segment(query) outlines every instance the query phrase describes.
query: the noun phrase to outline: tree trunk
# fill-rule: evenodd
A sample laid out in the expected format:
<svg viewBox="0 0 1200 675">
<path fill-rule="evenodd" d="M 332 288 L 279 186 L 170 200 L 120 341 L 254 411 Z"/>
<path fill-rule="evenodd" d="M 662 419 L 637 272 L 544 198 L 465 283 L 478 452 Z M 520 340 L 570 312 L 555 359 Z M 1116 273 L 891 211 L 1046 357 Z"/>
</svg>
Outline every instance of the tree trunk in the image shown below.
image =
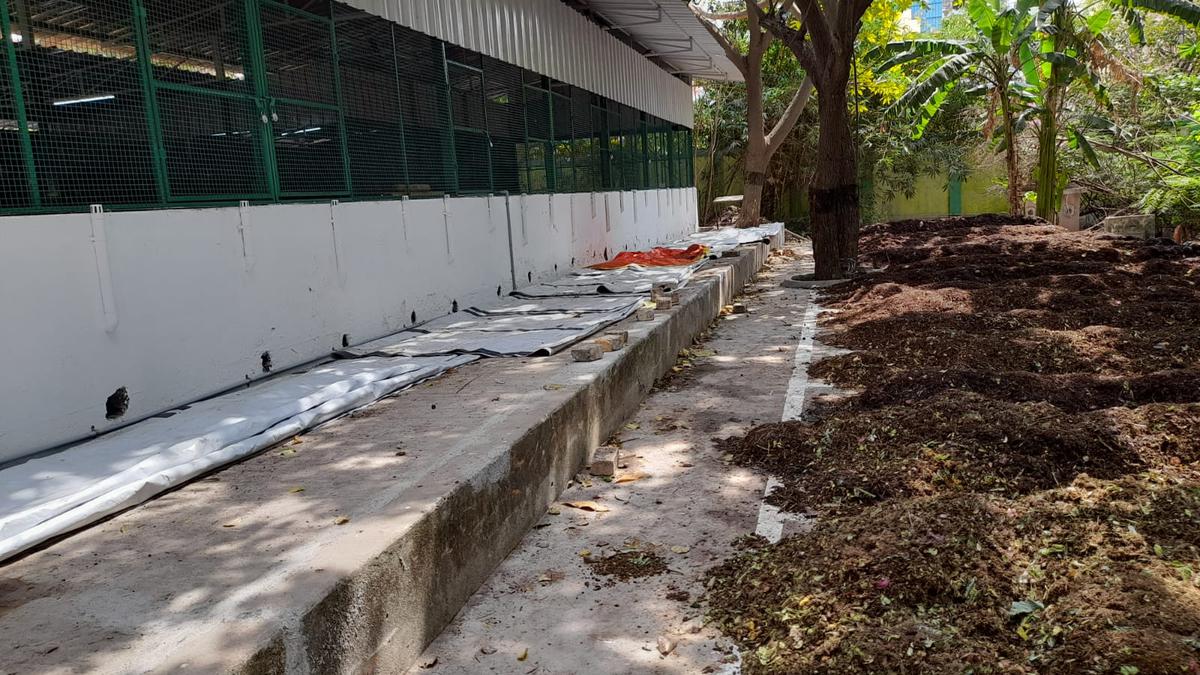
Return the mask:
<svg viewBox="0 0 1200 675">
<path fill-rule="evenodd" d="M 1039 134 L 1036 211 L 1038 216 L 1053 222 L 1059 199 L 1058 170 L 1058 129 L 1057 125 L 1062 88 L 1062 67 L 1056 63 L 1051 63 L 1049 75 L 1044 85 L 1044 93 Z M 1052 14 L 1052 23 L 1058 29 L 1054 38 L 1054 48 L 1056 52 L 1062 51 L 1066 42 L 1067 16 L 1064 7 L 1060 7 Z"/>
<path fill-rule="evenodd" d="M 860 222 L 856 160 L 847 107 L 846 77 L 819 88 L 819 132 L 816 169 L 809 191 L 810 211 L 817 279 L 842 279 L 848 263 L 857 257 L 857 245 Z"/>
<path fill-rule="evenodd" d="M 761 218 L 761 211 L 766 174 L 766 148 L 760 145 L 751 144 L 747 151 L 745 159 L 745 173 L 742 206 L 737 223 L 737 227 L 753 227 L 758 225 Z"/>
<path fill-rule="evenodd" d="M 1049 109 L 1042 112 L 1041 126 L 1039 133 L 1039 145 L 1037 179 L 1037 189 L 1036 212 L 1039 217 L 1050 221 L 1054 221 L 1054 216 L 1057 186 L 1057 122 L 1055 113 Z"/>
<path fill-rule="evenodd" d="M 1020 216 L 1023 212 L 1024 201 L 1020 189 L 1020 181 L 1013 115 L 1012 114 L 1011 103 L 1008 99 L 1008 93 L 1006 89 L 1001 95 L 1002 114 L 1006 147 L 1007 192 L 1010 216 Z"/>
</svg>

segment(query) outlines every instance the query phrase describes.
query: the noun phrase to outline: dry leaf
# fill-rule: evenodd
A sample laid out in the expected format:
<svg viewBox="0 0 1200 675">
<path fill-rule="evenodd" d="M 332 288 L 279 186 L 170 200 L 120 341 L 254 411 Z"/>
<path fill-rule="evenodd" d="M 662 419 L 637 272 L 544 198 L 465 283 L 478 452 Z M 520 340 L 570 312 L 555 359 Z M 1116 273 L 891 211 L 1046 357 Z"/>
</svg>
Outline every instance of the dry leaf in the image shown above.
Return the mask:
<svg viewBox="0 0 1200 675">
<path fill-rule="evenodd" d="M 285 448 L 278 453 L 279 455 L 284 457 L 291 456 L 296 454 L 296 450 L 292 448 Z"/>
<path fill-rule="evenodd" d="M 303 443 L 303 441 L 300 436 L 297 436 L 292 439 L 291 444 L 294 445 L 298 445 Z"/>
<path fill-rule="evenodd" d="M 350 522 L 350 518 L 345 516 L 340 516 L 334 520 L 336 525 L 342 525 L 346 524 Z"/>
<path fill-rule="evenodd" d="M 665 636 L 659 636 L 657 639 L 657 649 L 662 656 L 666 656 L 674 650 L 676 646 L 676 641 Z"/>
<path fill-rule="evenodd" d="M 583 549 L 578 552 L 578 556 L 585 558 L 590 557 L 592 553 L 589 549 Z"/>
<path fill-rule="evenodd" d="M 643 472 L 636 472 L 634 473 L 622 474 L 613 480 L 613 483 L 617 484 L 624 483 L 628 483 L 651 477 L 650 475 Z"/>
<path fill-rule="evenodd" d="M 681 546 L 677 545 L 670 548 L 672 552 L 678 554 L 685 554 L 689 552 L 690 548 L 686 546 Z"/>
<path fill-rule="evenodd" d="M 562 510 L 555 506 L 550 506 L 547 512 L 550 515 L 560 515 Z"/>
<path fill-rule="evenodd" d="M 553 391 L 562 389 L 564 385 L 558 384 L 547 384 L 543 386 L 543 389 L 550 391 Z"/>
<path fill-rule="evenodd" d="M 227 528 L 233 528 L 237 526 L 237 524 L 235 523 L 227 523 L 222 525 L 222 527 Z"/>
<path fill-rule="evenodd" d="M 521 654 L 517 656 L 517 660 L 522 662 L 528 659 L 528 648 L 526 648 Z"/>
<path fill-rule="evenodd" d="M 296 486 L 289 489 L 289 493 L 300 493 L 305 491 L 305 488 L 300 486 Z"/>
<path fill-rule="evenodd" d="M 640 428 L 640 424 L 635 422 L 631 422 L 624 425 L 624 428 L 628 430 L 636 430 Z"/>
<path fill-rule="evenodd" d="M 592 512 L 607 512 L 611 510 L 605 506 L 593 501 L 576 501 L 574 502 L 564 502 L 563 505 L 569 507 Z"/>
</svg>

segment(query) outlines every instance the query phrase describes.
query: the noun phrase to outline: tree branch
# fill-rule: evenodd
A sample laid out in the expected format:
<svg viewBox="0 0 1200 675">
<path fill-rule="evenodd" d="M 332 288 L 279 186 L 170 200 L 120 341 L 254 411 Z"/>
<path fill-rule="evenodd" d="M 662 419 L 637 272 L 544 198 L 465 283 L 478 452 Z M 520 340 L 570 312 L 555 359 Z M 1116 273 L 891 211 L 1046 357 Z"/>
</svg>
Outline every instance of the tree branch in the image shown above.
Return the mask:
<svg viewBox="0 0 1200 675">
<path fill-rule="evenodd" d="M 770 133 L 765 138 L 768 158 L 772 156 L 790 133 L 810 99 L 813 86 L 812 78 L 807 76 L 804 80 L 789 103 L 783 115 L 774 126 Z"/>
<path fill-rule="evenodd" d="M 766 14 L 759 10 L 759 22 L 786 45 L 794 54 L 810 77 L 819 69 L 816 57 L 816 49 L 822 49 L 821 41 L 813 30 L 815 23 L 811 23 L 804 9 L 804 5 L 815 6 L 815 0 L 798 0 L 802 18 L 801 29 L 794 29 L 788 26 L 779 13 Z M 832 48 L 832 38 L 828 31 L 828 25 L 819 8 L 816 8 L 813 20 L 824 29 L 824 39 L 828 41 L 828 45 Z M 804 38 L 812 32 L 813 44 L 809 44 Z M 788 1 L 785 6 L 794 3 Z"/>
<path fill-rule="evenodd" d="M 745 56 L 738 51 L 729 40 L 710 20 L 706 18 L 702 11 L 693 4 L 689 4 L 689 7 L 706 30 L 722 47 L 727 57 L 738 69 L 742 74 L 744 78 L 747 74 L 748 66 Z"/>
<path fill-rule="evenodd" d="M 837 45 L 832 29 L 829 11 L 823 10 L 817 0 L 798 0 L 795 4 L 801 15 L 803 30 L 799 31 L 790 28 L 782 21 L 777 22 L 780 28 L 793 33 L 798 33 L 799 40 L 803 43 L 804 29 L 811 36 L 814 52 L 818 50 L 831 54 L 836 53 Z M 847 0 L 826 0 L 832 4 Z"/>
</svg>

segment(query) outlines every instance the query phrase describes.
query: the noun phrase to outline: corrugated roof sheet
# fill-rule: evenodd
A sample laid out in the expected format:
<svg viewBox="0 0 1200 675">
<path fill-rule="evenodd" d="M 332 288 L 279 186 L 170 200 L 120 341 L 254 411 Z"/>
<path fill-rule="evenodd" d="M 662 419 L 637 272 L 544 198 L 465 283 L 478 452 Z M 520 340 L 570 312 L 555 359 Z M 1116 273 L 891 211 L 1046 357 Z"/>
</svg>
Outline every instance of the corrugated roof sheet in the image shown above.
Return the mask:
<svg viewBox="0 0 1200 675">
<path fill-rule="evenodd" d="M 693 127 L 693 103 L 691 87 L 662 69 L 570 7 L 556 0 L 347 0 L 351 5 L 446 41 L 525 68 L 604 96 L 677 124 Z M 693 16 L 696 32 L 704 30 Z M 690 13 L 686 5 L 680 4 L 684 12 Z"/>
<path fill-rule="evenodd" d="M 633 40 L 650 49 L 651 53 L 671 65 L 674 72 L 687 74 L 700 79 L 742 81 L 741 73 L 725 54 L 724 50 L 702 25 L 684 0 L 577 0 L 614 27 L 629 35 Z"/>
</svg>

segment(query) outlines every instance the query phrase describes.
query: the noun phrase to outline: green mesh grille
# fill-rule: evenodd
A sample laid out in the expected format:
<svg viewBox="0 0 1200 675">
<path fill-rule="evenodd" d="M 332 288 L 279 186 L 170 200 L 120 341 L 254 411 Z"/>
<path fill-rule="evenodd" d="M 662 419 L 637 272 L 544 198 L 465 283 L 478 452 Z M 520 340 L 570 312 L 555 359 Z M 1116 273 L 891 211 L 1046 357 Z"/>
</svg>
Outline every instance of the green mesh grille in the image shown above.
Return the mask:
<svg viewBox="0 0 1200 675">
<path fill-rule="evenodd" d="M 493 193 L 577 192 L 692 185 L 691 132 L 592 93 L 411 30 L 374 15 L 330 0 L 219 0 L 189 4 L 174 0 L 0 0 L 0 213 L 83 211 L 92 203 L 114 208 L 147 208 L 179 204 Z"/>
</svg>

